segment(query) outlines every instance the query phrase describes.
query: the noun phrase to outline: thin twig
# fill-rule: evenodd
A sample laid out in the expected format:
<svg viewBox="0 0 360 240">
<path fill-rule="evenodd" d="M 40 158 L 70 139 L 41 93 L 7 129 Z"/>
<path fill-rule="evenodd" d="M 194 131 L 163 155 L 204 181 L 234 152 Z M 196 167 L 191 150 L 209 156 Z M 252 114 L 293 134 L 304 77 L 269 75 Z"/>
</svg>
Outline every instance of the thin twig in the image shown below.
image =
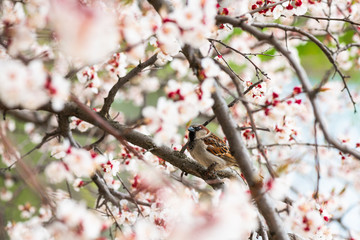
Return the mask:
<svg viewBox="0 0 360 240">
<path fill-rule="evenodd" d="M 137 208 L 139 212 L 139 213 L 143 218 L 144 216 L 138 204 L 137 203 L 137 202 L 134 197 L 130 191 L 126 186 L 119 176 L 118 174 L 116 175 L 118 179 L 121 183 L 127 192 L 128 192 L 130 197 L 132 198 L 133 202 Z"/>
<path fill-rule="evenodd" d="M 222 57 L 222 55 L 215 46 L 213 42 L 214 41 L 210 41 L 212 47 L 221 58 L 224 62 L 228 68 L 232 73 L 233 74 L 241 81 L 244 82 L 244 81 L 239 75 L 234 72 L 224 57 L 223 55 Z"/>
<path fill-rule="evenodd" d="M 110 209 L 106 203 L 105 204 L 107 210 L 110 214 L 114 220 L 115 223 L 117 228 L 122 232 L 122 230 L 118 222 L 117 221 L 117 220 Z"/>
<path fill-rule="evenodd" d="M 67 190 L 69 194 L 69 197 L 72 198 L 72 195 L 69 183 L 66 179 L 66 184 Z"/>
<path fill-rule="evenodd" d="M 99 173 L 95 173 L 91 178 L 96 185 L 97 185 L 100 196 L 101 195 L 104 197 L 105 201 L 110 201 L 113 205 L 118 207 L 119 209 L 120 207 L 119 200 L 111 193 L 109 188 L 103 180 L 102 180 L 98 174 Z"/>
<path fill-rule="evenodd" d="M 60 132 L 57 130 L 54 131 L 50 133 L 46 133 L 46 134 L 42 139 L 42 141 L 33 148 L 23 155 L 22 154 L 21 158 L 24 158 L 30 154 L 37 149 L 40 149 L 44 143 L 45 144 L 48 140 L 49 141 L 59 135 Z"/>
<path fill-rule="evenodd" d="M 245 95 L 249 92 L 255 87 L 259 84 L 260 84 L 264 81 L 263 80 L 259 80 L 261 81 L 258 81 L 250 86 L 250 87 L 245 90 L 243 94 Z M 240 98 L 236 98 L 228 104 L 229 109 L 230 108 L 234 106 L 234 105 L 240 101 Z M 217 117 L 214 115 L 211 117 L 202 124 L 202 125 L 206 126 L 207 125 Z M 225 72 L 229 74 L 230 70 L 224 66 L 222 65 L 225 68 L 223 69 L 222 70 L 226 69 L 225 70 Z"/>
<path fill-rule="evenodd" d="M 237 129 L 240 131 L 251 129 L 253 129 L 251 126 L 249 127 L 238 127 Z M 270 132 L 270 129 L 268 128 L 256 127 L 256 130 L 258 130 Z"/>
<path fill-rule="evenodd" d="M 350 23 L 352 25 L 360 26 L 360 23 L 355 22 L 350 20 L 347 18 L 336 18 L 326 17 L 322 17 L 306 15 L 298 15 L 295 17 L 301 17 L 305 18 L 314 19 L 318 21 L 320 20 L 321 21 L 340 21 Z"/>
<path fill-rule="evenodd" d="M 314 200 L 315 199 L 318 199 L 319 193 L 320 175 L 320 169 L 319 154 L 318 150 L 317 135 L 317 122 L 315 118 L 314 125 L 314 132 L 315 150 L 315 157 L 314 155 L 315 161 L 315 168 L 317 175 L 316 186 L 315 191 L 313 195 Z"/>
<path fill-rule="evenodd" d="M 258 80 L 261 80 L 259 76 L 258 75 L 259 72 L 265 77 L 268 79 L 270 79 L 267 74 L 256 65 L 249 57 L 238 50 L 222 42 L 222 41 L 210 38 L 208 38 L 208 39 L 214 48 L 220 56 L 222 56 L 215 47 L 216 46 L 212 43 L 215 42 L 216 42 L 233 51 L 244 57 L 244 58 L 252 64 L 255 69 Z M 221 58 L 225 61 L 223 58 L 223 57 Z"/>
<path fill-rule="evenodd" d="M 334 146 L 330 145 L 323 144 L 307 143 L 301 143 L 295 142 L 297 143 L 282 143 L 284 144 L 278 143 L 270 144 L 266 144 L 262 145 L 266 148 L 279 147 L 288 146 L 286 147 L 301 146 L 315 147 L 330 148 L 335 148 Z M 255 149 L 258 147 L 256 146 L 251 146 L 247 148 L 250 149 Z"/>
</svg>

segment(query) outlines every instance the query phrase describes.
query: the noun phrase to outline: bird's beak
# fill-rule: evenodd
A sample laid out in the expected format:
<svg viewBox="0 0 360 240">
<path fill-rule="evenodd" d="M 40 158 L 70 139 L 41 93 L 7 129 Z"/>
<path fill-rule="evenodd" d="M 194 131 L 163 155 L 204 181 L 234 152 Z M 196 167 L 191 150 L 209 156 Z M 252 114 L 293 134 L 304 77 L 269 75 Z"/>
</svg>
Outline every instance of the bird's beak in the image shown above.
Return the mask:
<svg viewBox="0 0 360 240">
<path fill-rule="evenodd" d="M 189 132 L 195 132 L 195 130 L 191 125 L 188 129 Z"/>
</svg>

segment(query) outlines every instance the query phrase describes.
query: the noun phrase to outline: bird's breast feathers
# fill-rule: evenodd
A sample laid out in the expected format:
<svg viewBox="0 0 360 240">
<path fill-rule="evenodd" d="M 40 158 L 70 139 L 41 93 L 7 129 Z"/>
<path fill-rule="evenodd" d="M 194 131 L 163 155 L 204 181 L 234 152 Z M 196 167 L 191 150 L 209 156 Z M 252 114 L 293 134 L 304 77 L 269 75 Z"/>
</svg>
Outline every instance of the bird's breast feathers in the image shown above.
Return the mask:
<svg viewBox="0 0 360 240">
<path fill-rule="evenodd" d="M 215 155 L 209 151 L 207 150 L 207 146 L 204 142 L 203 140 L 199 139 L 200 140 L 196 140 L 190 144 L 189 148 L 191 156 L 201 164 L 207 167 L 211 165 L 212 163 L 216 162 L 221 166 L 225 166 L 226 164 L 225 160 Z"/>
</svg>

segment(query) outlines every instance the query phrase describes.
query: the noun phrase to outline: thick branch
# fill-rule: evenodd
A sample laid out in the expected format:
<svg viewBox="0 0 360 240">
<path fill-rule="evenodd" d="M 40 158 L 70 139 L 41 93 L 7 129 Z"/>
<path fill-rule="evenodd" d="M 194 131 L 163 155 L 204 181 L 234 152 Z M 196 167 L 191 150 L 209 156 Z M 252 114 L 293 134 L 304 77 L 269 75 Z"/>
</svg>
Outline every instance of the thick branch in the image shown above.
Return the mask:
<svg viewBox="0 0 360 240">
<path fill-rule="evenodd" d="M 261 180 L 257 178 L 257 177 L 253 170 L 252 161 L 244 142 L 243 141 L 235 123 L 224 100 L 220 94 L 217 87 L 216 90 L 212 95 L 214 101 L 213 110 L 222 128 L 224 133 L 228 140 L 232 154 L 235 158 L 249 186 L 252 196 L 256 203 L 258 208 L 265 219 L 269 228 L 270 232 L 273 236 L 274 239 L 289 239 L 282 226 L 283 224 L 266 192 L 263 190 Z"/>
<path fill-rule="evenodd" d="M 252 111 L 249 105 L 249 102 L 245 100 L 245 96 L 242 90 L 237 82 L 236 74 L 235 76 L 232 71 L 227 71 L 225 72 L 229 75 L 233 82 L 237 90 L 239 96 L 239 100 L 241 100 L 247 112 L 251 125 L 251 127 L 255 135 L 259 151 L 260 151 L 266 162 L 266 166 L 272 178 L 273 178 L 277 175 L 276 174 L 271 165 L 267 157 L 260 139 L 257 133 L 257 131 L 254 118 L 252 114 Z"/>
<path fill-rule="evenodd" d="M 104 196 L 105 199 L 109 201 L 115 206 L 119 207 L 120 205 L 120 201 L 111 193 L 109 188 L 106 184 L 103 179 L 102 180 L 96 172 L 92 177 L 93 182 L 97 185 L 98 189 L 100 194 Z M 118 198 L 121 199 L 123 198 Z"/>
<path fill-rule="evenodd" d="M 116 122 L 111 122 L 110 124 L 117 129 L 123 138 L 131 143 L 141 147 L 148 150 L 153 154 L 163 159 L 182 170 L 193 175 L 201 178 L 208 182 L 213 188 L 218 188 L 222 187 L 222 181 L 218 178 L 213 178 L 209 177 L 207 169 L 198 163 L 189 158 L 185 155 L 166 146 L 157 146 L 151 137 L 125 127 Z M 217 175 L 221 178 L 238 177 L 230 171 L 226 170 L 217 171 Z"/>
<path fill-rule="evenodd" d="M 94 112 L 98 118 L 94 118 L 93 114 L 89 114 L 89 109 L 80 108 L 76 103 L 72 102 L 70 103 L 66 103 L 62 111 L 58 112 L 54 111 L 50 103 L 45 105 L 38 109 L 62 115 L 63 116 L 74 116 L 98 127 L 110 134 L 116 137 L 120 136 L 125 140 L 131 143 L 147 150 L 182 170 L 183 171 L 203 179 L 204 180 L 215 189 L 221 188 L 223 184 L 221 180 L 223 178 L 239 178 L 239 176 L 232 171 L 226 170 L 217 171 L 215 176 L 209 176 L 207 169 L 198 163 L 189 158 L 184 154 L 174 150 L 166 146 L 157 146 L 152 138 L 139 132 L 135 131 L 131 128 L 122 125 L 117 122 L 108 120 L 102 118 Z M 11 108 L 5 107 L 0 101 L 0 110 L 18 110 L 22 109 L 21 107 Z M 112 132 L 114 128 L 117 132 Z"/>
<path fill-rule="evenodd" d="M 75 116 L 100 128 L 106 132 L 116 137 L 120 136 L 125 140 L 131 143 L 147 150 L 182 170 L 183 171 L 203 179 L 214 188 L 222 188 L 222 183 L 221 178 L 239 178 L 236 174 L 228 170 L 216 171 L 217 177 L 213 177 L 209 176 L 207 169 L 198 163 L 189 158 L 184 154 L 174 150 L 166 146 L 157 146 L 152 138 L 139 132 L 135 131 L 131 128 L 122 125 L 115 121 L 106 120 L 102 118 L 103 122 L 95 118 L 85 110 L 81 108 L 74 103 L 66 103 L 64 109 L 59 114 L 70 116 Z M 40 109 L 55 113 L 50 104 L 46 105 Z M 115 133 L 110 129 L 115 129 L 117 133 Z M 106 124 L 106 128 L 104 125 L 104 121 Z"/>
<path fill-rule="evenodd" d="M 154 7 L 156 11 L 160 14 L 161 10 L 164 9 L 164 11 L 168 13 L 169 12 L 173 11 L 173 7 L 170 2 L 171 1 L 165 0 L 148 0 L 149 3 Z"/>
<path fill-rule="evenodd" d="M 231 152 L 235 158 L 249 186 L 253 198 L 256 203 L 258 208 L 268 224 L 270 232 L 276 240 L 289 239 L 288 236 L 282 227 L 282 222 L 268 196 L 262 187 L 262 182 L 253 171 L 252 160 L 237 128 L 237 127 L 229 111 L 229 109 L 225 101 L 220 94 L 217 86 L 215 90 L 212 94 L 214 101 L 213 110 L 218 120 L 229 143 Z M 190 66 L 199 66 L 200 59 L 201 55 L 194 55 L 199 52 L 188 45 L 183 46 L 183 52 L 190 64 Z M 200 71 L 202 69 L 193 69 L 195 73 Z"/>
</svg>

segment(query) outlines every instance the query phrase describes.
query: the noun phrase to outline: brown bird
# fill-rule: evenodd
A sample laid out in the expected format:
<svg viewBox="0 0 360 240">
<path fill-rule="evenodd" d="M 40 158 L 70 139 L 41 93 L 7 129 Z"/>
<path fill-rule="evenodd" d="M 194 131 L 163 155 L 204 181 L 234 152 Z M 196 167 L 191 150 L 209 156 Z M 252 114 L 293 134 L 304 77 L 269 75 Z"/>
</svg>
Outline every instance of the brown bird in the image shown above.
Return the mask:
<svg viewBox="0 0 360 240">
<path fill-rule="evenodd" d="M 189 134 L 189 141 L 187 149 L 193 158 L 208 169 L 211 165 L 215 167 L 214 170 L 220 170 L 225 168 L 229 166 L 236 166 L 236 162 L 235 158 L 231 155 L 230 150 L 225 141 L 220 138 L 208 130 L 205 126 L 201 125 L 192 125 L 188 128 Z"/>
</svg>

